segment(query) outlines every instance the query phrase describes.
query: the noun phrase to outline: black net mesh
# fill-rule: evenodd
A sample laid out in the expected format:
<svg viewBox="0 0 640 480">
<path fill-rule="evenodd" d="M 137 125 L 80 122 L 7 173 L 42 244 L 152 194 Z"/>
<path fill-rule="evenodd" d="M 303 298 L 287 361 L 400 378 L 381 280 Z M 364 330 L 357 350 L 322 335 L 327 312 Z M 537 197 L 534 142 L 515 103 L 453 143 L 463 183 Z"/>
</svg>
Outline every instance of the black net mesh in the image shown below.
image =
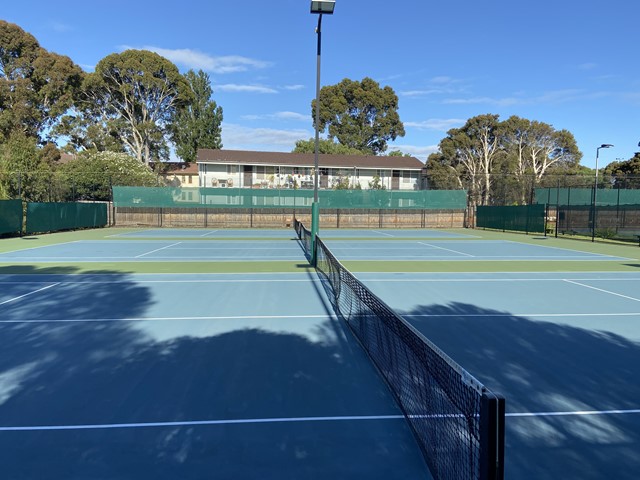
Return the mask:
<svg viewBox="0 0 640 480">
<path fill-rule="evenodd" d="M 414 432 L 434 479 L 500 479 L 503 473 L 500 452 L 504 434 L 503 423 L 504 413 L 489 412 L 488 399 L 498 398 L 383 302 L 339 262 L 320 239 L 316 237 L 316 268 L 324 282 L 335 311 L 348 325 L 386 382 Z M 312 239 L 309 231 L 296 220 L 295 227 L 306 254 L 310 257 Z M 487 411 L 494 420 L 487 421 Z"/>
</svg>

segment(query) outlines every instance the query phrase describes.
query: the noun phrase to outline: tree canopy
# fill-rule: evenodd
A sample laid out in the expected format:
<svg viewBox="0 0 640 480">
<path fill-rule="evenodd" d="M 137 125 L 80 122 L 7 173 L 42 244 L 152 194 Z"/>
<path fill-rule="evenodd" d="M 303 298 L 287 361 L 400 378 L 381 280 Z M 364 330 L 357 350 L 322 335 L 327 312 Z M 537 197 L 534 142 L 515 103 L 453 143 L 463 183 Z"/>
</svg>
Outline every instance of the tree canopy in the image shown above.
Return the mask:
<svg viewBox="0 0 640 480">
<path fill-rule="evenodd" d="M 640 152 L 636 152 L 634 156 L 630 159 L 625 161 L 615 161 L 610 163 L 605 167 L 603 176 L 611 178 L 613 183 L 616 188 L 640 188 Z"/>
<path fill-rule="evenodd" d="M 328 139 L 320 139 L 318 143 L 318 149 L 320 154 L 345 155 L 364 155 L 361 150 L 340 144 Z M 295 147 L 292 152 L 295 153 L 315 153 L 315 139 L 313 138 L 307 140 L 300 140 L 296 142 Z"/>
<path fill-rule="evenodd" d="M 13 132 L 19 132 L 44 142 L 48 131 L 73 103 L 74 95 L 81 85 L 83 74 L 82 70 L 67 57 L 52 53 L 42 48 L 34 37 L 16 25 L 0 20 L 0 141 L 8 139 Z"/>
<path fill-rule="evenodd" d="M 192 90 L 184 76 L 180 74 L 176 66 L 168 60 L 153 52 L 141 50 L 128 50 L 122 53 L 109 55 L 100 61 L 92 74 L 87 75 L 83 87 L 82 101 L 79 106 L 82 114 L 89 120 L 88 124 L 100 123 L 106 132 L 113 131 L 122 142 L 126 150 L 142 162 L 149 164 L 153 161 L 168 158 L 168 137 L 171 125 L 180 110 L 190 103 L 193 97 Z"/>
<path fill-rule="evenodd" d="M 125 153 L 88 151 L 82 153 L 76 158 L 60 166 L 57 173 L 58 180 L 62 180 L 66 184 L 72 187 L 74 200 L 82 199 L 103 200 L 111 200 L 111 185 L 130 186 L 158 186 L 158 178 L 152 171 L 134 157 Z"/>
<path fill-rule="evenodd" d="M 197 152 L 199 148 L 222 149 L 221 126 L 223 118 L 222 107 L 218 106 L 211 98 L 213 93 L 208 75 L 200 69 L 197 73 L 190 69 L 184 76 L 192 91 L 192 102 L 177 113 L 172 125 L 172 138 L 175 145 L 177 155 L 186 162 L 194 162 L 197 158 Z"/>
<path fill-rule="evenodd" d="M 538 183 L 548 171 L 570 171 L 575 170 L 582 155 L 578 149 L 573 135 L 565 130 L 556 130 L 550 125 L 513 116 L 501 123 L 498 115 L 486 114 L 470 118 L 463 127 L 449 130 L 446 137 L 440 142 L 439 151 L 429 156 L 427 163 L 427 172 L 430 182 L 440 188 L 467 188 L 471 205 L 487 205 L 499 194 L 503 202 L 508 197 L 511 202 L 526 203 L 525 192 L 531 192 L 531 185 Z"/>
<path fill-rule="evenodd" d="M 21 198 L 27 201 L 44 201 L 48 199 L 52 170 L 52 166 L 47 160 L 48 149 L 39 149 L 35 138 L 28 136 L 21 132 L 14 132 L 7 140 L 0 145 L 0 198 Z"/>
<path fill-rule="evenodd" d="M 331 140 L 336 139 L 342 145 L 359 150 L 364 154 L 371 154 L 375 155 L 385 152 L 389 141 L 405 135 L 405 130 L 398 113 L 398 98 L 393 89 L 388 86 L 381 88 L 379 84 L 370 78 L 364 78 L 361 82 L 345 79 L 336 85 L 323 87 L 320 92 L 319 130 L 323 131 L 328 128 L 328 135 Z M 312 116 L 315 124 L 315 100 L 312 100 Z"/>
</svg>

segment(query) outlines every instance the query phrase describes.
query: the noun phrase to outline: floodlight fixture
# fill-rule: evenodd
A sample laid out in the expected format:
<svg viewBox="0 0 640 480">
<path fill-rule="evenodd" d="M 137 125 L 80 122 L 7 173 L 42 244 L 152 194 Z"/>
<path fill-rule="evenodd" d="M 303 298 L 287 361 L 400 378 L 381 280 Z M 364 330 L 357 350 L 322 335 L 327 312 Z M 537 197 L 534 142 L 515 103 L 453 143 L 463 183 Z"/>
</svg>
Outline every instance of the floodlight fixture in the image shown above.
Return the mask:
<svg viewBox="0 0 640 480">
<path fill-rule="evenodd" d="M 310 12 L 314 14 L 333 14 L 335 6 L 335 0 L 312 0 L 311 3 L 311 7 Z"/>
<path fill-rule="evenodd" d="M 600 147 L 597 147 L 595 165 L 595 179 L 594 183 L 592 200 L 593 202 L 592 209 L 593 207 L 592 222 L 592 242 L 596 241 L 595 240 L 595 234 L 597 226 L 597 198 L 598 176 L 598 168 L 599 150 L 605 148 L 610 148 L 615 146 L 612 144 L 601 144 Z"/>
</svg>

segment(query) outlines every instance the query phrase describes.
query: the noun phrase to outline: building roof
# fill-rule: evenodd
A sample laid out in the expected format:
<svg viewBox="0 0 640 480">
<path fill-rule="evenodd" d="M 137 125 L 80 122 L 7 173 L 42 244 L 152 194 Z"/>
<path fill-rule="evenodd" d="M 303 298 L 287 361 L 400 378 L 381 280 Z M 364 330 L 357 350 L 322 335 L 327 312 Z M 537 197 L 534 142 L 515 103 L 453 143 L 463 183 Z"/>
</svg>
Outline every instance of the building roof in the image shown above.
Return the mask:
<svg viewBox="0 0 640 480">
<path fill-rule="evenodd" d="M 198 167 L 195 162 L 191 163 L 176 162 L 174 163 L 165 163 L 164 165 L 166 169 L 165 174 L 183 175 L 187 175 L 189 174 L 194 175 L 198 175 Z"/>
<path fill-rule="evenodd" d="M 216 163 L 254 165 L 285 166 L 302 167 L 312 167 L 315 162 L 315 154 L 230 150 L 198 149 L 197 163 Z M 413 157 L 358 155 L 340 155 L 320 154 L 318 161 L 321 168 L 350 168 L 373 169 L 420 170 L 425 166 L 420 160 Z"/>
</svg>

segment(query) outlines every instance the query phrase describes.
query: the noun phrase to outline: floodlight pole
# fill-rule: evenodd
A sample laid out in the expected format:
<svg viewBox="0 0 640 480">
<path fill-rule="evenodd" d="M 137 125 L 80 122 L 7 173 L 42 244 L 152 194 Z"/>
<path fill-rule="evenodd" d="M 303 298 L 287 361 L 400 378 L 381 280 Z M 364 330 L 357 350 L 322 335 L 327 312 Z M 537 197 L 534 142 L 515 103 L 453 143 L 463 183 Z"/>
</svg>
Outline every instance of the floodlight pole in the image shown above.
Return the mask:
<svg viewBox="0 0 640 480">
<path fill-rule="evenodd" d="M 615 145 L 609 144 L 603 144 L 597 148 L 595 167 L 595 178 L 593 192 L 593 205 L 592 228 L 592 242 L 596 241 L 595 240 L 595 235 L 597 223 L 597 205 L 596 207 L 597 199 L 598 173 L 598 168 L 599 150 L 603 148 L 610 148 Z"/>
<path fill-rule="evenodd" d="M 318 21 L 316 30 L 317 38 L 317 62 L 316 79 L 315 112 L 315 134 L 314 157 L 314 196 L 312 206 L 311 237 L 311 262 L 315 267 L 317 258 L 316 251 L 316 238 L 319 228 L 319 203 L 318 199 L 319 179 L 319 136 L 320 110 L 319 106 L 320 84 L 321 58 L 321 26 L 323 13 L 332 14 L 335 4 L 333 0 L 327 1 L 311 1 L 311 14 L 318 14 Z"/>
</svg>

